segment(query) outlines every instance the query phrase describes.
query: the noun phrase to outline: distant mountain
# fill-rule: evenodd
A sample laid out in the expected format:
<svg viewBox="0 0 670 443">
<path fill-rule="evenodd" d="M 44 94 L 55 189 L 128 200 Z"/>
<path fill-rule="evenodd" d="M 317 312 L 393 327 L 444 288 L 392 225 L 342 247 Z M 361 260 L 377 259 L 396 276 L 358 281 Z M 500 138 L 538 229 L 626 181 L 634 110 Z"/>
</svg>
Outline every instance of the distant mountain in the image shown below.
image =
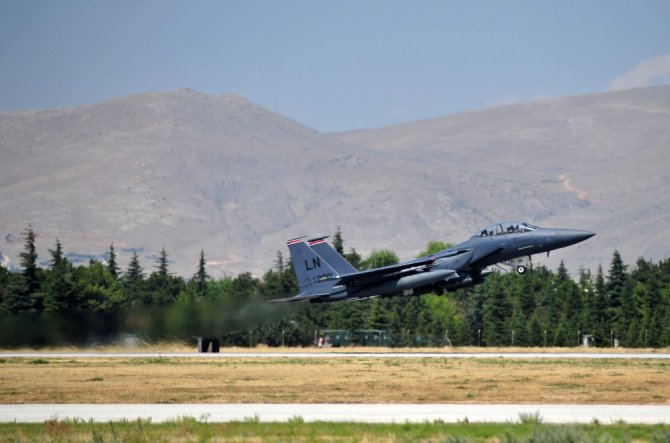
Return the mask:
<svg viewBox="0 0 670 443">
<path fill-rule="evenodd" d="M 598 235 L 587 242 L 556 254 L 561 258 L 548 262 L 555 266 L 562 257 L 574 270 L 581 262 L 591 268 L 602 262 L 607 272 L 613 250 L 618 249 L 631 264 L 641 256 L 657 260 L 670 256 L 670 85 L 598 94 L 545 100 L 532 103 L 498 107 L 378 129 L 338 134 L 341 140 L 367 147 L 410 162 L 433 166 L 436 176 L 441 166 L 469 172 L 476 177 L 472 180 L 445 178 L 454 198 L 463 197 L 464 205 L 479 210 L 484 220 L 517 217 L 548 226 L 565 226 L 596 231 Z"/>
<path fill-rule="evenodd" d="M 132 96 L 81 107 L 45 111 L 0 113 L 0 253 L 16 267 L 23 229 L 30 222 L 37 233 L 40 258 L 46 261 L 57 237 L 73 258 L 85 260 L 102 255 L 113 241 L 124 267 L 132 250 L 137 250 L 143 266 L 150 272 L 159 249 L 166 247 L 173 271 L 186 276 L 194 274 L 200 249 L 205 249 L 210 273 L 262 272 L 271 266 L 278 250 L 286 254 L 284 240 L 301 235 L 332 234 L 340 225 L 347 246 L 366 254 L 373 248 L 393 248 L 403 259 L 415 255 L 430 240 L 461 241 L 482 226 L 499 219 L 521 219 L 540 224 L 595 230 L 599 235 L 580 246 L 556 253 L 572 267 L 608 265 L 613 248 L 618 248 L 629 262 L 642 255 L 656 259 L 667 256 L 670 227 L 668 185 L 670 178 L 670 87 L 656 87 L 493 108 L 386 128 L 340 134 L 323 134 L 234 95 L 212 96 L 188 90 Z"/>
</svg>

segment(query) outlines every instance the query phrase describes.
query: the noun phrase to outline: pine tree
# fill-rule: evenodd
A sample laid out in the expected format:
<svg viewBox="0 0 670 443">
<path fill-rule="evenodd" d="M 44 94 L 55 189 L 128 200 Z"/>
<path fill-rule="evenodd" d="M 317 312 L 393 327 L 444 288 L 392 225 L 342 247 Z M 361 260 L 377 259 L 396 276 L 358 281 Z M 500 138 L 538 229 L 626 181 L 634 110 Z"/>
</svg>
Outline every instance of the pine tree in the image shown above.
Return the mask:
<svg viewBox="0 0 670 443">
<path fill-rule="evenodd" d="M 609 272 L 606 286 L 609 317 L 609 323 L 613 326 L 613 330 L 616 338 L 625 340 L 628 333 L 631 313 L 626 310 L 635 308 L 632 305 L 632 296 L 628 282 L 628 277 L 626 273 L 626 268 L 618 251 L 614 250 L 613 256 Z"/>
<path fill-rule="evenodd" d="M 140 283 L 144 280 L 144 271 L 139 262 L 138 256 L 136 251 L 133 251 L 132 257 L 124 277 L 126 283 L 130 285 Z"/>
<path fill-rule="evenodd" d="M 640 257 L 632 277 L 634 281 L 633 293 L 635 302 L 638 308 L 637 331 L 629 327 L 630 332 L 637 335 L 634 341 L 637 346 L 652 347 L 659 347 L 660 343 L 660 336 L 662 329 L 662 321 L 666 307 L 664 304 L 660 289 L 660 284 L 662 277 L 660 274 L 660 267 L 656 266 Z"/>
<path fill-rule="evenodd" d="M 126 272 L 123 278 L 123 284 L 126 289 L 127 297 L 131 304 L 147 301 L 148 296 L 145 294 L 144 287 L 144 271 L 140 264 L 136 251 L 134 251 Z"/>
<path fill-rule="evenodd" d="M 545 341 L 544 343 L 545 338 L 544 331 L 537 316 L 538 315 L 533 315 L 527 325 L 528 340 L 528 344 L 532 346 L 545 346 Z"/>
<path fill-rule="evenodd" d="M 77 301 L 77 296 L 73 276 L 72 269 L 68 261 L 63 255 L 62 246 L 57 238 L 54 250 L 48 250 L 51 255 L 50 270 L 47 272 L 45 282 L 43 286 L 44 294 L 44 310 L 50 312 L 56 312 L 68 309 L 74 309 L 79 308 Z"/>
<path fill-rule="evenodd" d="M 619 252 L 615 249 L 610 267 L 606 287 L 609 308 L 618 311 L 613 314 L 614 317 L 618 316 L 622 300 L 622 296 L 626 283 L 627 278 L 626 273 L 626 267 L 624 264 Z"/>
<path fill-rule="evenodd" d="M 472 288 L 468 288 L 457 292 L 460 296 L 464 298 L 464 302 L 466 309 L 466 320 L 464 324 L 463 338 L 466 344 L 480 346 L 482 343 L 482 334 L 484 326 L 484 306 L 488 293 L 487 285 L 479 285 Z"/>
<path fill-rule="evenodd" d="M 561 260 L 559 265 L 555 279 L 555 285 L 558 286 L 564 282 L 570 280 L 570 276 L 565 265 L 563 260 Z"/>
<path fill-rule="evenodd" d="M 157 258 L 155 267 L 156 269 L 145 282 L 145 290 L 147 295 L 144 298 L 145 302 L 157 304 L 166 304 L 176 299 L 183 286 L 181 278 L 170 275 L 168 267 L 169 260 L 164 247 L 163 247 L 160 254 Z"/>
<path fill-rule="evenodd" d="M 277 273 L 277 274 L 281 276 L 284 272 L 285 270 L 285 266 L 283 256 L 281 252 L 282 251 L 277 250 L 274 265 L 274 269 Z"/>
<path fill-rule="evenodd" d="M 569 278 L 561 283 L 556 289 L 556 297 L 563 300 L 560 316 L 560 321 L 555 333 L 554 344 L 557 346 L 576 346 L 578 343 L 577 335 L 581 335 L 582 326 L 580 321 L 581 305 L 581 297 L 577 285 Z"/>
<path fill-rule="evenodd" d="M 9 275 L 9 271 L 0 263 L 0 311 L 2 310 L 4 293 L 4 289 L 7 283 Z"/>
<path fill-rule="evenodd" d="M 340 255 L 344 255 L 343 239 L 342 236 L 341 230 L 339 226 L 337 226 L 336 231 L 333 237 L 333 241 L 332 243 L 334 248 Z"/>
<path fill-rule="evenodd" d="M 594 326 L 591 333 L 592 335 L 593 344 L 600 347 L 606 347 L 610 345 L 610 331 L 612 326 L 609 320 L 609 313 L 607 299 L 607 293 L 605 279 L 603 273 L 602 265 L 599 265 L 595 281 L 593 298 L 595 298 L 593 315 L 594 321 Z"/>
<path fill-rule="evenodd" d="M 426 320 L 421 314 L 426 307 L 423 297 L 416 297 L 405 297 L 406 303 L 402 311 L 402 329 L 409 331 L 409 345 L 412 346 L 421 345 L 421 340 L 425 338 L 428 334 L 429 326 L 425 321 Z"/>
<path fill-rule="evenodd" d="M 580 313 L 581 319 L 581 324 L 583 328 L 582 334 L 591 336 L 591 342 L 593 341 L 593 337 L 597 326 L 597 318 L 596 314 L 597 308 L 596 304 L 597 300 L 596 294 L 592 282 L 591 272 L 582 267 L 579 271 L 579 289 L 581 296 L 581 309 Z"/>
<path fill-rule="evenodd" d="M 390 299 L 379 298 L 379 299 L 370 300 L 368 312 L 367 311 L 368 317 L 366 323 L 370 329 L 379 330 L 389 330 L 391 327 L 391 312 L 388 305 Z"/>
<path fill-rule="evenodd" d="M 20 264 L 23 269 L 23 274 L 26 280 L 28 291 L 30 296 L 37 294 L 40 286 L 37 263 L 38 256 L 36 250 L 36 237 L 31 225 L 29 223 L 24 234 L 24 251 L 20 255 Z"/>
<path fill-rule="evenodd" d="M 107 258 L 107 268 L 110 274 L 116 279 L 118 279 L 120 269 L 117 264 L 116 259 L 116 255 L 113 243 L 113 241 L 110 245 L 109 252 Z"/>
<path fill-rule="evenodd" d="M 483 311 L 483 327 L 482 335 L 484 343 L 488 346 L 502 346 L 509 345 L 511 340 L 511 330 L 509 330 L 508 325 L 512 312 L 512 307 L 508 300 L 501 276 L 497 275 L 492 275 L 487 280 L 488 291 L 484 300 Z"/>
<path fill-rule="evenodd" d="M 157 275 L 162 279 L 168 280 L 167 279 L 169 275 L 168 270 L 168 261 L 166 252 L 164 247 L 163 247 L 160 254 L 156 268 L 157 268 Z"/>
<path fill-rule="evenodd" d="M 642 326 L 640 333 L 644 335 L 644 339 L 640 340 L 644 347 L 650 346 L 656 348 L 669 345 L 667 343 L 663 344 L 661 338 L 663 327 L 663 321 L 666 312 L 669 312 L 669 305 L 667 301 L 663 304 L 663 298 L 659 284 L 657 279 L 652 279 L 649 283 L 645 309 L 645 321 Z"/>
<path fill-rule="evenodd" d="M 2 299 L 2 310 L 6 312 L 15 313 L 25 312 L 33 310 L 34 306 L 32 299 L 29 296 L 28 287 L 25 276 L 20 273 L 10 273 L 6 282 Z"/>
<path fill-rule="evenodd" d="M 51 262 L 51 267 L 53 268 L 58 267 L 62 267 L 66 264 L 66 260 L 63 255 L 62 246 L 58 238 L 56 240 L 55 250 L 49 250 L 52 257 Z"/>
<path fill-rule="evenodd" d="M 42 298 L 39 292 L 40 288 L 40 274 L 37 264 L 37 257 L 35 242 L 35 234 L 30 223 L 24 233 L 24 250 L 20 255 L 20 264 L 23 270 L 20 274 L 9 274 L 7 280 L 1 302 L 3 310 L 14 313 L 33 311 L 38 311 L 42 309 Z"/>
<path fill-rule="evenodd" d="M 195 291 L 195 295 L 202 297 L 206 295 L 207 291 L 207 285 L 210 278 L 206 271 L 206 261 L 203 249 L 201 252 L 197 270 L 193 277 L 193 282 Z"/>
<path fill-rule="evenodd" d="M 522 307 L 521 301 L 519 297 L 515 297 L 512 303 L 512 313 L 510 323 L 510 327 L 512 330 L 512 334 L 511 345 L 516 346 L 523 346 L 527 345 L 529 340 L 526 327 L 527 322 L 526 315 Z"/>
<path fill-rule="evenodd" d="M 357 252 L 354 248 L 350 248 L 349 253 L 345 254 L 344 256 L 347 261 L 356 269 L 362 269 L 362 257 Z"/>
</svg>

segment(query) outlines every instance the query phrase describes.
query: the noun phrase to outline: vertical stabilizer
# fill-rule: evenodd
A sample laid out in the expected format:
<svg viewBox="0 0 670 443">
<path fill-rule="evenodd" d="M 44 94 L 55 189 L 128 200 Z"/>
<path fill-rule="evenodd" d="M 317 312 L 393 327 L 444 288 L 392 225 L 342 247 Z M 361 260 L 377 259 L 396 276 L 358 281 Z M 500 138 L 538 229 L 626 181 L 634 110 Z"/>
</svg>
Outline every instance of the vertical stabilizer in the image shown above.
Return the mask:
<svg viewBox="0 0 670 443">
<path fill-rule="evenodd" d="M 308 243 L 311 248 L 330 265 L 334 268 L 337 273 L 341 275 L 356 273 L 359 272 L 351 264 L 328 243 L 324 240 L 328 237 L 326 236 L 308 240 Z"/>
<path fill-rule="evenodd" d="M 325 294 L 330 292 L 338 273 L 331 267 L 329 263 L 308 246 L 301 238 L 290 240 L 286 242 L 289 249 L 293 266 L 302 295 L 319 294 Z"/>
</svg>

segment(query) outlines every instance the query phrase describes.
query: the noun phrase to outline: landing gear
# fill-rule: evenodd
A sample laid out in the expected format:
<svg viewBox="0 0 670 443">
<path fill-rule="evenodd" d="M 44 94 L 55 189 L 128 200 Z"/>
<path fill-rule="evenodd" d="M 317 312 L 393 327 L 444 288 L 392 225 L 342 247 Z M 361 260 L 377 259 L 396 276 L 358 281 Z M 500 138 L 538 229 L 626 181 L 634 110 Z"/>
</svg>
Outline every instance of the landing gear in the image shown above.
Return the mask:
<svg viewBox="0 0 670 443">
<path fill-rule="evenodd" d="M 434 287 L 433 288 L 433 293 L 439 296 L 444 294 L 444 289 L 442 287 L 436 286 Z"/>
<path fill-rule="evenodd" d="M 529 269 L 532 269 L 532 264 L 530 256 L 522 256 L 524 257 L 519 257 L 509 260 L 497 264 L 498 267 L 504 270 L 510 270 L 514 269 L 517 274 L 521 275 L 526 274 Z"/>
</svg>

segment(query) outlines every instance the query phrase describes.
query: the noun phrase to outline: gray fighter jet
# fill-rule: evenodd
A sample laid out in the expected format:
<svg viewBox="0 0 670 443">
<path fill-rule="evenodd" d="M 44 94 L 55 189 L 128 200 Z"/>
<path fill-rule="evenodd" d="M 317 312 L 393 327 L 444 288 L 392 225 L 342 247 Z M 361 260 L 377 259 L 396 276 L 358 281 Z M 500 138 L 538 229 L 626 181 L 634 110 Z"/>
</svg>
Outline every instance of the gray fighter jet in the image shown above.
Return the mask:
<svg viewBox="0 0 670 443">
<path fill-rule="evenodd" d="M 307 301 L 314 303 L 345 301 L 365 298 L 401 295 L 415 295 L 432 292 L 439 294 L 483 283 L 491 271 L 486 268 L 494 265 L 504 269 L 511 268 L 523 275 L 528 269 L 532 255 L 545 252 L 579 243 L 595 235 L 591 232 L 571 229 L 548 229 L 521 222 L 507 222 L 493 225 L 481 230 L 467 241 L 433 254 L 397 264 L 359 272 L 325 241 L 327 236 L 309 239 L 302 238 L 290 239 L 287 243 L 301 292 L 293 297 L 271 300 L 275 302 L 292 302 Z"/>
</svg>

